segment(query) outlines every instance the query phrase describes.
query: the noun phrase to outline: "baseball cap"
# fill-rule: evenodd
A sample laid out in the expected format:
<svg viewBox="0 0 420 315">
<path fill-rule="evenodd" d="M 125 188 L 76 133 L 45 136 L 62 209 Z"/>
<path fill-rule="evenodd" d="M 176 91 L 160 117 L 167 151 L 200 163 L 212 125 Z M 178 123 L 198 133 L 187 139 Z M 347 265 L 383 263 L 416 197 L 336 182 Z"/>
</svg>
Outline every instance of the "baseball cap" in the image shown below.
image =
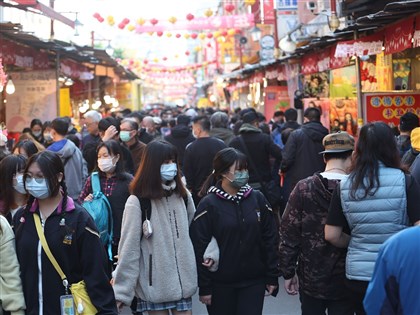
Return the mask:
<svg viewBox="0 0 420 315">
<path fill-rule="evenodd" d="M 346 132 L 345 132 L 339 131 L 341 132 L 333 133 L 329 134 L 323 138 L 323 142 L 322 142 L 325 150 L 321 152 L 319 152 L 319 154 L 330 153 L 339 153 L 349 151 L 353 151 L 355 142 L 353 137 Z"/>
<path fill-rule="evenodd" d="M 420 151 L 420 127 L 416 127 L 418 128 L 413 129 L 411 133 L 410 139 L 411 141 L 411 145 L 414 150 L 419 151 Z"/>
</svg>

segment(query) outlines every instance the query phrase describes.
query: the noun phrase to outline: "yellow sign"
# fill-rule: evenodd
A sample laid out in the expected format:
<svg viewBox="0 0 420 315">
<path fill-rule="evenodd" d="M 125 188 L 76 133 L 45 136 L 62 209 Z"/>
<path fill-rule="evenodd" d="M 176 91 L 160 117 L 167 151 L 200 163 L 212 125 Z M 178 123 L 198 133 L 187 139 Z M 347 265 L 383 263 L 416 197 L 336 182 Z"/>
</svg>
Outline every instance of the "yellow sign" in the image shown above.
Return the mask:
<svg viewBox="0 0 420 315">
<path fill-rule="evenodd" d="M 67 116 L 71 117 L 72 115 L 72 111 L 70 97 L 70 89 L 68 88 L 60 88 L 60 96 L 59 116 Z"/>
</svg>

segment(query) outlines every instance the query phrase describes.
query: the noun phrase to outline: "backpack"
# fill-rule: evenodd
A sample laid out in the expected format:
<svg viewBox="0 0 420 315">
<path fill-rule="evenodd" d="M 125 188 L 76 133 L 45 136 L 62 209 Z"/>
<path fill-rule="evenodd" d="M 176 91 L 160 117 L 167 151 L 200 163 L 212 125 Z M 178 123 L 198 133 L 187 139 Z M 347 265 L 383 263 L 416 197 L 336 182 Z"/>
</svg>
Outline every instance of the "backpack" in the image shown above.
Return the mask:
<svg viewBox="0 0 420 315">
<path fill-rule="evenodd" d="M 112 212 L 110 204 L 106 196 L 101 192 L 100 181 L 98 172 L 92 172 L 91 177 L 91 182 L 93 194 L 93 199 L 90 201 L 85 201 L 82 205 L 86 211 L 90 214 L 94 221 L 99 233 L 101 242 L 107 248 L 108 254 L 110 261 L 112 261 L 112 247 L 111 249 L 113 234 L 113 225 Z"/>
</svg>

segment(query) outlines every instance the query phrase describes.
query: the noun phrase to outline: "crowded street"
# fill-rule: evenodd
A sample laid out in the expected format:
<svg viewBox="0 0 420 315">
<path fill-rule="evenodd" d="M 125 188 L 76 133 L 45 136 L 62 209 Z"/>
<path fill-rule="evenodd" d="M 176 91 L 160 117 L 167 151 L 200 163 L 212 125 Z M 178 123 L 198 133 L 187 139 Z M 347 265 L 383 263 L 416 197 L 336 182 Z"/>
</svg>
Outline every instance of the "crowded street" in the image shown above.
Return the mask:
<svg viewBox="0 0 420 315">
<path fill-rule="evenodd" d="M 0 315 L 384 315 L 420 315 L 420 201 L 420 0 L 161 0 L 157 1 L 107 0 L 0 0 Z"/>
</svg>

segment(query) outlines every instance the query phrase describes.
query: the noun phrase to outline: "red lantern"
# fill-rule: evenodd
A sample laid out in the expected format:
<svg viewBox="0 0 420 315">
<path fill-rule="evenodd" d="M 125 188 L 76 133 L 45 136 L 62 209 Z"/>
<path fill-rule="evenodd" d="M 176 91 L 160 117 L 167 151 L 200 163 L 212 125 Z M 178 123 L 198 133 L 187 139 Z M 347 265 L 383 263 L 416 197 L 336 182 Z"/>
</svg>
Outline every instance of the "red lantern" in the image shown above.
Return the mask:
<svg viewBox="0 0 420 315">
<path fill-rule="evenodd" d="M 225 30 L 224 29 L 221 33 L 222 36 L 226 37 L 228 34 L 229 33 Z"/>
<path fill-rule="evenodd" d="M 199 36 L 195 33 L 192 33 L 191 36 L 192 39 L 195 39 Z"/>
<path fill-rule="evenodd" d="M 148 64 L 148 60 L 146 58 L 143 62 L 144 64 Z"/>
<path fill-rule="evenodd" d="M 235 29 L 236 34 L 241 34 L 242 32 L 242 30 L 240 29 Z"/>
<path fill-rule="evenodd" d="M 156 33 L 158 37 L 161 37 L 163 34 L 163 32 L 161 31 L 159 31 Z"/>
<path fill-rule="evenodd" d="M 131 22 L 130 21 L 128 18 L 124 18 L 122 22 L 122 23 L 126 25 Z"/>
<path fill-rule="evenodd" d="M 230 3 L 225 5 L 225 10 L 230 13 L 235 10 L 235 5 Z"/>
<path fill-rule="evenodd" d="M 97 19 L 100 17 L 100 14 L 96 12 L 96 13 L 93 14 L 93 17 Z"/>
<path fill-rule="evenodd" d="M 166 57 L 161 58 L 164 60 L 162 61 L 165 61 L 169 58 Z"/>
<path fill-rule="evenodd" d="M 156 25 L 158 22 L 158 20 L 156 19 L 151 19 L 150 22 L 152 25 Z"/>
<path fill-rule="evenodd" d="M 190 21 L 194 19 L 194 15 L 190 13 L 189 14 L 188 13 L 186 17 L 188 21 Z"/>
<path fill-rule="evenodd" d="M 123 29 L 124 29 L 126 25 L 125 24 L 121 22 L 121 23 L 118 24 L 118 28 Z"/>
<path fill-rule="evenodd" d="M 212 47 L 211 43 L 207 43 L 207 47 L 210 48 Z"/>
<path fill-rule="evenodd" d="M 213 34 L 212 33 L 208 33 L 207 36 L 207 38 L 211 39 L 213 36 Z"/>
<path fill-rule="evenodd" d="M 185 53 L 186 56 L 189 56 L 190 54 L 189 50 L 188 52 L 187 50 Z"/>
<path fill-rule="evenodd" d="M 97 20 L 101 23 L 104 22 L 104 18 L 103 17 L 99 17 Z"/>
<path fill-rule="evenodd" d="M 181 34 L 177 33 L 179 34 L 175 34 L 177 35 L 174 37 L 179 38 L 181 37 Z"/>
</svg>

